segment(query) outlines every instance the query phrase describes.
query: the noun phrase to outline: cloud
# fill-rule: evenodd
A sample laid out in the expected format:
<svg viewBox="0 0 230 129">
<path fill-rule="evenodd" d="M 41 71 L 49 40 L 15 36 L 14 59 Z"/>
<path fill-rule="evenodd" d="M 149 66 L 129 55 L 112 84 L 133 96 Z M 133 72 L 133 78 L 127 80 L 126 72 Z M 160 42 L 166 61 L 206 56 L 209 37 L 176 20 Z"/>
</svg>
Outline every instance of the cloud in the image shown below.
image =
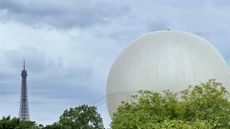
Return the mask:
<svg viewBox="0 0 230 129">
<path fill-rule="evenodd" d="M 93 70 L 90 68 L 84 68 L 76 66 L 72 66 L 64 67 L 62 61 L 57 61 L 51 57 L 32 47 L 23 47 L 16 50 L 6 51 L 3 55 L 3 59 L 6 65 L 2 67 L 6 70 L 1 70 L 6 72 L 1 74 L 2 76 L 1 80 L 4 81 L 11 78 L 9 77 L 15 77 L 20 78 L 20 71 L 22 68 L 22 61 L 24 58 L 27 62 L 26 67 L 28 71 L 28 83 L 31 83 L 33 88 L 31 92 L 36 93 L 32 95 L 38 96 L 40 95 L 45 96 L 52 98 L 57 98 L 61 97 L 63 98 L 67 97 L 69 99 L 73 99 L 70 97 L 76 97 L 83 94 L 77 94 L 83 91 L 90 92 L 89 86 L 91 88 Z M 10 70 L 7 75 L 6 68 Z M 67 92 L 63 92 L 64 88 Z M 92 92 L 96 91 L 91 91 Z M 46 92 L 44 93 L 41 92 Z"/>
<path fill-rule="evenodd" d="M 75 27 L 83 28 L 93 26 L 98 24 L 102 24 L 115 18 L 125 14 L 129 10 L 125 7 L 121 6 L 117 6 L 108 2 L 104 1 L 100 1 L 96 2 L 92 0 L 80 1 L 81 0 L 60 1 L 56 0 L 46 1 L 41 1 L 15 0 L 11 0 L 7 1 L 1 0 L 0 3 L 0 19 L 5 22 L 10 21 L 16 21 L 24 24 L 35 25 L 44 25 L 53 26 L 56 28 L 67 29 Z"/>
</svg>

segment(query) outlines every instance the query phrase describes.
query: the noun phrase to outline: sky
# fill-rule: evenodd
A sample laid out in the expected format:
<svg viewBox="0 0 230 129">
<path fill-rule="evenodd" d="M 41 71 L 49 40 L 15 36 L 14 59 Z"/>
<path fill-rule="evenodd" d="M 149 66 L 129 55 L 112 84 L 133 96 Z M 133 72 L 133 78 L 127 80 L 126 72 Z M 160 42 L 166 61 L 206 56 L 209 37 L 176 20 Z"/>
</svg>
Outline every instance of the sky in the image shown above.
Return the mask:
<svg viewBox="0 0 230 129">
<path fill-rule="evenodd" d="M 105 97 L 106 93 L 106 80 L 112 64 L 120 52 L 132 41 L 139 36 L 152 31 L 156 31 L 168 29 L 186 31 L 196 34 L 204 38 L 217 48 L 229 65 L 230 63 L 230 2 L 227 0 L 169 0 L 127 0 L 123 1 L 107 0 L 67 0 L 63 1 L 57 0 L 0 0 L 0 117 L 9 115 L 18 117 L 20 97 L 21 72 L 23 59 L 26 59 L 26 67 L 28 74 L 29 103 L 31 120 L 36 121 L 42 124 L 51 124 L 57 121 L 65 109 L 85 104 L 97 106 L 99 112 L 103 118 L 105 127 L 109 127 L 111 120 L 108 114 Z"/>
</svg>

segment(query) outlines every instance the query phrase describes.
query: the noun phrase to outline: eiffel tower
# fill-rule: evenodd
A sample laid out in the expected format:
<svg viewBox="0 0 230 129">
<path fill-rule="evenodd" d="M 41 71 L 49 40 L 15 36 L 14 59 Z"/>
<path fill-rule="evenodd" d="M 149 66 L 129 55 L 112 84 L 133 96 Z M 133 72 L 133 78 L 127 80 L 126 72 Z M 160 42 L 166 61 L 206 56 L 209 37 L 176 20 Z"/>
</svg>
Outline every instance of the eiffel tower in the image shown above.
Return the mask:
<svg viewBox="0 0 230 129">
<path fill-rule="evenodd" d="M 21 83 L 21 93 L 20 102 L 19 117 L 22 120 L 28 120 L 30 119 L 29 112 L 28 98 L 27 83 L 27 72 L 25 68 L 25 61 L 23 61 L 23 69 L 21 73 L 22 80 Z"/>
</svg>

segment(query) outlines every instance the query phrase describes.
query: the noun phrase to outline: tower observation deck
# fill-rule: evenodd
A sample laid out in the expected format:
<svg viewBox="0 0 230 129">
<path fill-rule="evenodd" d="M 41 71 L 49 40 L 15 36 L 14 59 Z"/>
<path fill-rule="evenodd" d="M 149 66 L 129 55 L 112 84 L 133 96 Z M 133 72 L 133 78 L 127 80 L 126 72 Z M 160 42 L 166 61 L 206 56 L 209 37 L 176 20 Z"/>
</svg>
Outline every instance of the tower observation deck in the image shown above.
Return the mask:
<svg viewBox="0 0 230 129">
<path fill-rule="evenodd" d="M 21 73 L 22 80 L 21 81 L 21 90 L 20 103 L 19 114 L 19 118 L 22 120 L 28 120 L 30 119 L 29 112 L 28 97 L 27 82 L 27 72 L 25 68 L 25 60 L 23 63 L 23 69 Z"/>
</svg>

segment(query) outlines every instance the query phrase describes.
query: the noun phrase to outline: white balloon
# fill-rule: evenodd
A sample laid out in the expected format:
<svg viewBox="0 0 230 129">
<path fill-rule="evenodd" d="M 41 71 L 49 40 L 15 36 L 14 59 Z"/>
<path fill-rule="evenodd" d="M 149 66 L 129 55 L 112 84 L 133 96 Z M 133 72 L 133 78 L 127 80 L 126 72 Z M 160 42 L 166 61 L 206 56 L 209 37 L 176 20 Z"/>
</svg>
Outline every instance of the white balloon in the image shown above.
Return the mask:
<svg viewBox="0 0 230 129">
<path fill-rule="evenodd" d="M 217 79 L 218 82 L 222 82 L 230 90 L 230 71 L 227 64 L 223 58 L 220 54 L 212 45 L 202 38 L 196 35 L 187 32 L 175 31 L 159 31 L 155 32 L 149 33 L 137 39 L 123 51 L 117 58 L 112 66 L 107 82 L 107 106 L 111 119 L 114 112 L 122 101 L 128 101 L 131 95 L 137 92 L 137 91 L 146 89 L 151 90 L 160 91 L 168 89 L 174 91 L 180 91 L 186 88 L 190 85 L 194 85 L 199 84 L 202 82 L 206 82 L 210 79 Z"/>
</svg>

